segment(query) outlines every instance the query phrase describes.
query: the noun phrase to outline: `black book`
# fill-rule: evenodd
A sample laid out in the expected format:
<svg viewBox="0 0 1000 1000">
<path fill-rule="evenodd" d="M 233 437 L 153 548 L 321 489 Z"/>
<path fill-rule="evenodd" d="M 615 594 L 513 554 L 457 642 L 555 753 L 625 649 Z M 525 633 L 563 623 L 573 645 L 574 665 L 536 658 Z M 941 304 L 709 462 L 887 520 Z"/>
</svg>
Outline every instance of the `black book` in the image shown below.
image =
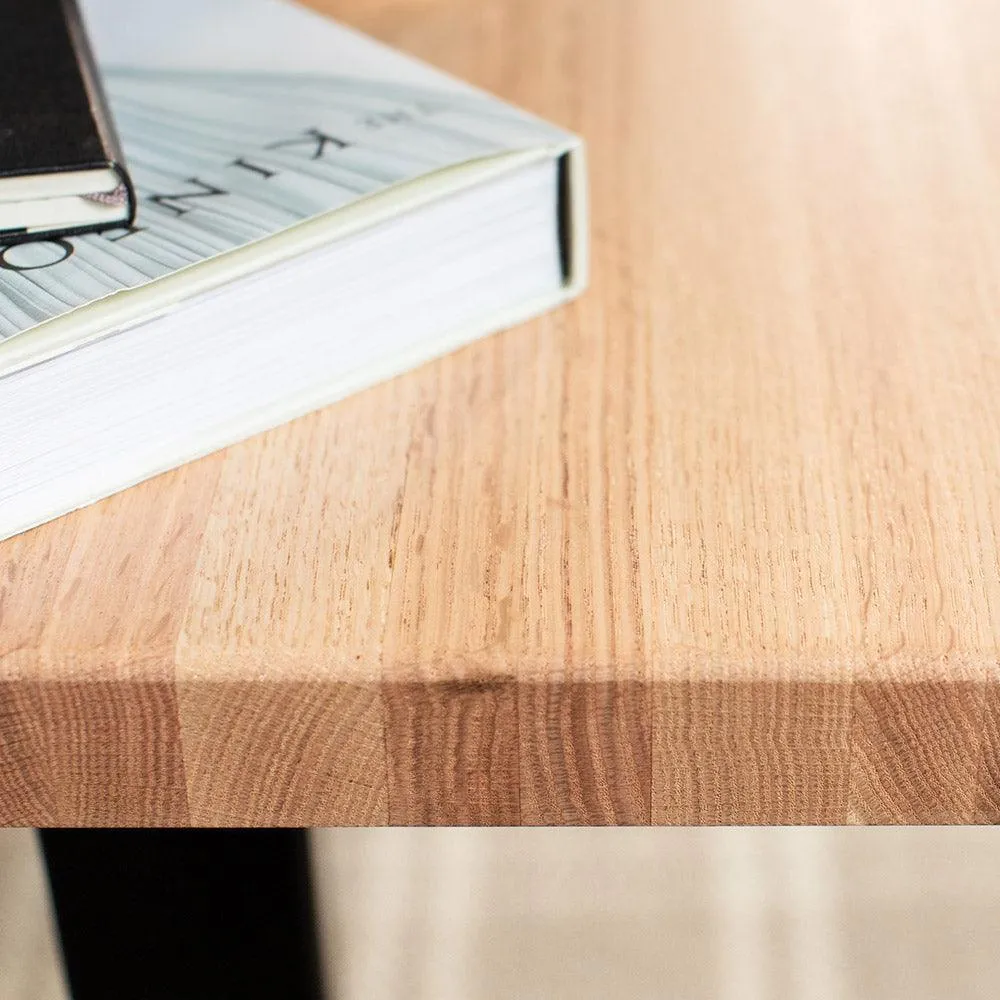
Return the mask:
<svg viewBox="0 0 1000 1000">
<path fill-rule="evenodd" d="M 0 36 L 3 40 L 0 55 L 0 244 L 90 232 L 129 225 L 134 218 L 135 198 L 75 0 L 0 0 Z"/>
</svg>

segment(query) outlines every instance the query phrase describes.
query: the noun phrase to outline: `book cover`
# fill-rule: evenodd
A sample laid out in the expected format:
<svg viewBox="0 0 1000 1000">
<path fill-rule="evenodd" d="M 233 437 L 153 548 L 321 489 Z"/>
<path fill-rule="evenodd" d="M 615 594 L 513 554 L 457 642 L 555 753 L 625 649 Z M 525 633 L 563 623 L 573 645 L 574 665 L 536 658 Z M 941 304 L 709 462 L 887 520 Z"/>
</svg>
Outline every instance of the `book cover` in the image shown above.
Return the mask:
<svg viewBox="0 0 1000 1000">
<path fill-rule="evenodd" d="M 0 75 L 0 244 L 94 231 L 132 222 L 135 207 L 134 194 L 113 122 L 75 0 L 0 0 L 0 22 L 4 30 Z"/>
<path fill-rule="evenodd" d="M 25 343 L 15 353 L 12 341 L 109 295 L 134 289 L 387 190 L 463 164 L 521 150 L 578 145 L 574 136 L 307 10 L 279 0 L 173 0 L 169 5 L 151 1 L 85 0 L 84 12 L 129 163 L 138 201 L 136 222 L 102 234 L 0 247 L 0 373 L 35 355 Z M 74 336 L 59 336 L 66 349 L 75 342 Z"/>
</svg>

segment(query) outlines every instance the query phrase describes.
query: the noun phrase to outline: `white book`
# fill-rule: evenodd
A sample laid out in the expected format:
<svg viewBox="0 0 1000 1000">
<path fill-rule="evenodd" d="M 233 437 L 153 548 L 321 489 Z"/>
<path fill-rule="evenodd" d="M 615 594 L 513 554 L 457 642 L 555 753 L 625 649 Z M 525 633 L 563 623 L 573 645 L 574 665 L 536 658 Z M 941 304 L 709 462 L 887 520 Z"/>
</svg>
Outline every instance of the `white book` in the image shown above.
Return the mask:
<svg viewBox="0 0 1000 1000">
<path fill-rule="evenodd" d="M 83 13 L 138 198 L 138 217 L 130 229 L 0 248 L 0 539 L 12 535 L 318 407 L 568 300 L 582 291 L 588 273 L 584 151 L 578 138 L 286 0 L 84 0 Z"/>
</svg>

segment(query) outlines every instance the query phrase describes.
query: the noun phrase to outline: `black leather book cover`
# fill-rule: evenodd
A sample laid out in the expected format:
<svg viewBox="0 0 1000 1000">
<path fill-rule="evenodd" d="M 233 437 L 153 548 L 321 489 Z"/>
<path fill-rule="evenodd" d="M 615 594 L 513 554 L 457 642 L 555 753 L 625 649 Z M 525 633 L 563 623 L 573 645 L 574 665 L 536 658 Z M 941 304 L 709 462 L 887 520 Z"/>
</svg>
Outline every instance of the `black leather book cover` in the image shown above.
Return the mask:
<svg viewBox="0 0 1000 1000">
<path fill-rule="evenodd" d="M 128 194 L 131 221 L 135 200 L 114 128 L 75 0 L 0 0 L 0 177 L 4 177 L 106 168 L 116 169 Z"/>
</svg>

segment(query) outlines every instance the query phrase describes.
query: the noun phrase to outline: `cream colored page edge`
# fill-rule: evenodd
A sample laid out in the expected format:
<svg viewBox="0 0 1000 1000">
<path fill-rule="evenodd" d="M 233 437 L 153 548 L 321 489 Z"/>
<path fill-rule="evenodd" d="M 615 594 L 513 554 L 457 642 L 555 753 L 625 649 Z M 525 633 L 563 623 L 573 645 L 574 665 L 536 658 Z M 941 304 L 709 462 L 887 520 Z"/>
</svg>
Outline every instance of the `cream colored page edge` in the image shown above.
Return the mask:
<svg viewBox="0 0 1000 1000">
<path fill-rule="evenodd" d="M 47 321 L 0 344 L 0 379 L 105 337 L 124 333 L 131 327 L 154 320 L 180 306 L 191 297 L 216 289 L 235 279 L 314 250 L 428 204 L 460 189 L 488 181 L 505 173 L 572 151 L 577 145 L 571 141 L 483 157 L 452 166 L 391 187 L 343 207 L 293 225 L 279 233 L 194 264 L 134 288 L 116 292 Z"/>
<path fill-rule="evenodd" d="M 583 290 L 580 284 L 569 284 L 553 295 L 537 298 L 512 309 L 493 314 L 484 321 L 450 332 L 433 341 L 425 341 L 412 349 L 337 381 L 316 392 L 305 394 L 261 410 L 248 420 L 242 419 L 223 426 L 190 447 L 165 457 L 116 486 L 102 488 L 93 495 L 60 509 L 52 510 L 29 522 L 0 527 L 0 541 L 97 502 L 133 486 L 329 405 L 354 393 L 405 372 L 489 334 L 518 324 L 569 301 Z"/>
<path fill-rule="evenodd" d="M 568 282 L 553 295 L 533 299 L 517 307 L 492 314 L 481 321 L 449 332 L 432 341 L 426 341 L 364 370 L 356 371 L 318 391 L 301 395 L 260 411 L 250 420 L 242 419 L 223 426 L 188 449 L 180 449 L 119 484 L 105 488 L 68 506 L 50 511 L 29 522 L 0 527 L 0 541 L 4 540 L 111 496 L 140 483 L 329 405 L 354 393 L 396 376 L 490 334 L 526 321 L 572 300 L 584 291 L 589 281 L 589 198 L 585 147 L 577 143 L 571 149 L 548 152 L 543 155 L 570 154 L 571 240 L 573 251 Z M 517 167 L 542 158 L 541 152 L 536 156 L 517 155 Z M 512 156 L 506 155 L 501 160 L 508 165 Z"/>
</svg>

